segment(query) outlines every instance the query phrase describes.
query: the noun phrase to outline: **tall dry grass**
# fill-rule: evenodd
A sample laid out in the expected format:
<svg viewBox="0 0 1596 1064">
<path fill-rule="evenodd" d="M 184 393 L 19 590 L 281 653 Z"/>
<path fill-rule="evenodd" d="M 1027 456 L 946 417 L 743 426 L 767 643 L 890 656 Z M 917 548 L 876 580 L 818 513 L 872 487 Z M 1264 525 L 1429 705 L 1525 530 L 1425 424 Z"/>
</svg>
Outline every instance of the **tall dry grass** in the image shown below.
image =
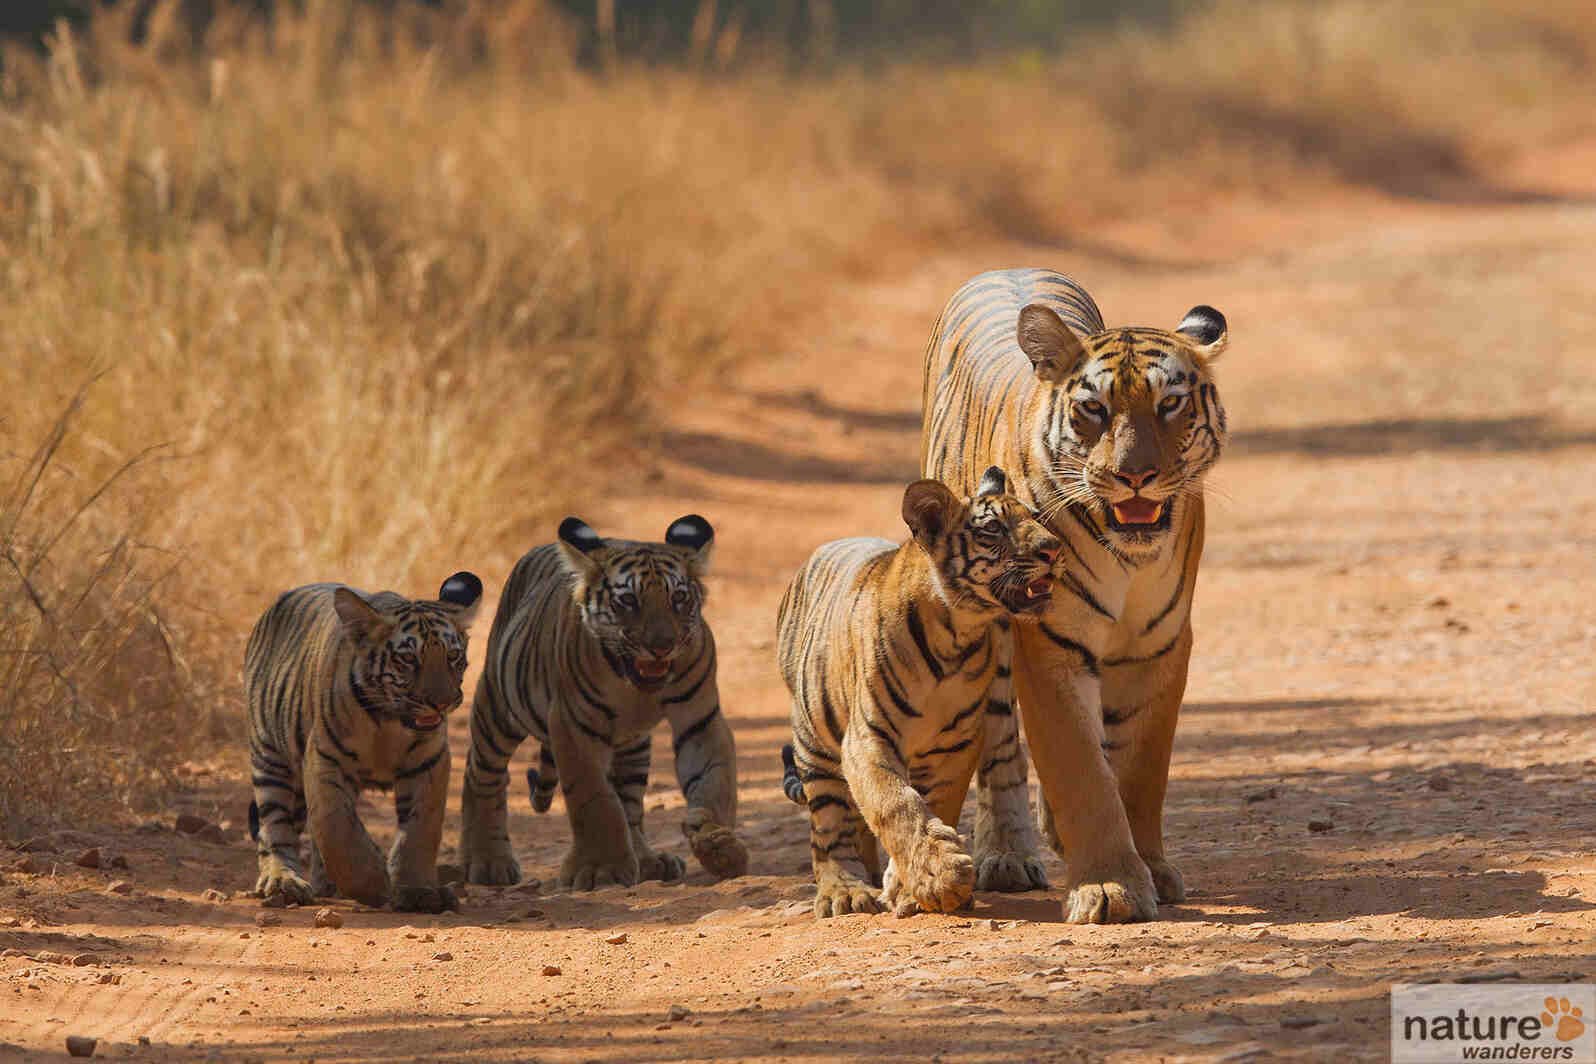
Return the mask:
<svg viewBox="0 0 1596 1064">
<path fill-rule="evenodd" d="M 319 578 L 422 592 L 462 565 L 495 579 L 561 508 L 593 508 L 649 436 L 662 394 L 683 400 L 721 369 L 790 337 L 845 262 L 857 270 L 893 240 L 961 239 L 980 233 L 1066 238 L 1117 212 L 1188 209 L 1216 190 L 1287 192 L 1305 182 L 1357 181 L 1404 188 L 1437 176 L 1467 177 L 1481 161 L 1534 139 L 1590 128 L 1577 91 L 1592 86 L 1596 42 L 1572 4 L 1522 16 L 1486 0 L 1437 7 L 1345 1 L 1207 5 L 1166 31 L 1126 27 L 1084 40 L 1061 56 L 1008 55 L 971 69 L 878 64 L 810 76 L 738 61 L 733 40 L 705 44 L 702 68 L 578 67 L 567 27 L 535 1 L 386 16 L 349 0 L 307 0 L 271 24 L 218 21 L 197 50 L 170 3 L 158 8 L 141 45 L 128 44 L 127 14 L 108 9 L 80 36 L 58 33 L 48 56 L 8 51 L 0 76 L 0 389 L 7 398 L 0 455 L 22 475 L 84 378 L 100 375 L 73 415 L 68 464 L 41 482 L 30 505 L 64 506 L 154 444 L 168 457 L 124 482 L 48 553 L 57 596 L 77 587 L 122 588 L 94 610 L 163 637 L 185 663 L 155 701 L 232 718 L 242 642 L 253 617 L 278 589 Z M 59 681 L 16 687 L 0 735 L 16 764 L 43 765 L 71 732 Z M 106 636 L 72 665 L 111 689 L 144 667 L 149 643 Z M 14 775 L 0 815 L 16 821 L 55 807 L 37 772 Z M 108 745 L 78 759 L 112 766 L 115 741 L 143 749 L 148 779 L 181 753 L 112 728 Z M 29 616 L 26 587 L 4 585 L 6 623 Z M 134 541 L 177 559 L 158 582 Z M 127 706 L 152 699 L 129 680 Z"/>
</svg>

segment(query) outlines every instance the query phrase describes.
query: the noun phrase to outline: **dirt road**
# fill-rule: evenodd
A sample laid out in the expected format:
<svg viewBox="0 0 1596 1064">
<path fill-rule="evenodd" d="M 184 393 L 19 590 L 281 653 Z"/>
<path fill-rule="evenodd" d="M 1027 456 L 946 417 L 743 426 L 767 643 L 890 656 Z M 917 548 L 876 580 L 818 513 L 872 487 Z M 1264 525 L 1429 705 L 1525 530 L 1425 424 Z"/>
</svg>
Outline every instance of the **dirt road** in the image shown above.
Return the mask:
<svg viewBox="0 0 1596 1064">
<path fill-rule="evenodd" d="M 651 537 L 682 511 L 704 512 L 720 532 L 709 614 L 721 646 L 723 699 L 739 740 L 749 877 L 574 894 L 474 889 L 458 917 L 410 917 L 337 904 L 341 929 L 315 929 L 311 910 L 282 911 L 280 926 L 257 927 L 241 764 L 198 775 L 189 811 L 232 824 L 221 846 L 160 831 L 84 830 L 55 840 L 55 854 L 0 854 L 0 947 L 27 953 L 0 958 L 0 1055 L 60 1055 L 69 1033 L 101 1038 L 99 1056 L 153 1059 L 758 1060 L 1385 1059 L 1389 984 L 1422 979 L 1506 978 L 1545 982 L 1596 978 L 1596 809 L 1588 783 L 1596 756 L 1596 381 L 1589 338 L 1596 333 L 1596 208 L 1569 204 L 1462 206 L 1353 203 L 1283 221 L 1254 212 L 1112 230 L 1093 248 L 976 247 L 905 260 L 897 271 L 830 291 L 790 340 L 711 397 L 682 403 L 635 493 L 583 514 L 603 531 Z M 1218 368 L 1236 438 L 1212 480 L 1211 522 L 1195 617 L 1197 644 L 1168 803 L 1168 839 L 1193 895 L 1148 926 L 1076 927 L 1060 923 L 1060 892 L 981 896 L 968 916 L 811 918 L 804 818 L 777 787 L 786 707 L 772 659 L 773 613 L 788 574 L 817 542 L 845 534 L 900 535 L 898 496 L 917 468 L 921 347 L 942 300 L 970 273 L 1002 265 L 1056 265 L 1095 292 L 1109 321 L 1173 325 L 1192 303 L 1211 302 L 1230 315 L 1233 344 Z M 551 881 L 569 831 L 561 813 L 534 817 L 521 791 L 512 796 L 512 832 L 529 873 Z M 650 790 L 651 835 L 683 853 L 665 737 Z M 91 843 L 129 869 L 78 869 L 71 858 Z M 85 966 L 39 962 L 39 951 L 86 956 Z M 464 716 L 454 721 L 457 772 L 463 762 Z"/>
</svg>

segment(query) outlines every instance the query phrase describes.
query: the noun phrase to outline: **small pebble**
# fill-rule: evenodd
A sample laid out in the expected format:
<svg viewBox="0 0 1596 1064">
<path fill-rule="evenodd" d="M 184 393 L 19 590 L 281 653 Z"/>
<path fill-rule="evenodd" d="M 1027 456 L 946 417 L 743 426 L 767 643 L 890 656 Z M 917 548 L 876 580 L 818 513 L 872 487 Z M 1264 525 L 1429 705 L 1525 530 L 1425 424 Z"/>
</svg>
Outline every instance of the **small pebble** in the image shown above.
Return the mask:
<svg viewBox="0 0 1596 1064">
<path fill-rule="evenodd" d="M 279 914 L 272 912 L 260 912 L 256 914 L 255 922 L 258 926 L 263 928 L 277 926 L 282 923 L 282 918 Z"/>
<path fill-rule="evenodd" d="M 1279 1022 L 1282 1028 L 1291 1029 L 1303 1029 L 1318 1025 L 1323 1021 L 1317 1017 L 1302 1015 L 1282 1017 Z"/>
<path fill-rule="evenodd" d="M 86 1058 L 94 1055 L 97 1045 L 97 1038 L 74 1035 L 66 1037 L 66 1048 L 70 1056 Z"/>
<path fill-rule="evenodd" d="M 97 848 L 90 848 L 83 851 L 76 857 L 74 862 L 77 866 L 92 869 L 98 869 L 101 865 L 101 851 Z"/>
<path fill-rule="evenodd" d="M 107 891 L 112 893 L 125 895 L 131 893 L 133 889 L 133 884 L 125 880 L 118 880 L 113 882 L 106 887 Z"/>
<path fill-rule="evenodd" d="M 343 927 L 343 918 L 339 913 L 329 908 L 322 908 L 317 911 L 314 917 L 314 927 L 336 929 Z"/>
<path fill-rule="evenodd" d="M 690 1014 L 690 1010 L 684 1006 L 677 1004 L 673 1004 L 669 1009 L 667 1015 L 667 1021 L 672 1023 L 681 1021 L 687 1018 Z"/>
<path fill-rule="evenodd" d="M 190 835 L 198 833 L 211 824 L 205 818 L 189 813 L 184 813 L 177 816 L 173 827 L 178 833 Z"/>
<path fill-rule="evenodd" d="M 202 897 L 207 901 L 216 902 L 225 902 L 231 900 L 231 893 L 213 888 L 207 888 L 203 893 Z"/>
<path fill-rule="evenodd" d="M 609 944 L 616 945 L 623 944 L 628 941 L 628 935 L 623 932 L 616 932 L 605 937 L 604 941 Z"/>
<path fill-rule="evenodd" d="M 1313 819 L 1308 821 L 1307 827 L 1310 832 L 1317 833 L 1322 833 L 1331 831 L 1335 827 L 1332 821 L 1320 819 Z"/>
<path fill-rule="evenodd" d="M 452 961 L 454 959 L 452 953 L 447 951 L 442 951 L 434 954 L 433 958 L 435 961 L 444 962 Z"/>
<path fill-rule="evenodd" d="M 545 976 L 558 976 L 562 974 L 562 968 L 551 964 L 543 966 L 542 973 Z"/>
</svg>

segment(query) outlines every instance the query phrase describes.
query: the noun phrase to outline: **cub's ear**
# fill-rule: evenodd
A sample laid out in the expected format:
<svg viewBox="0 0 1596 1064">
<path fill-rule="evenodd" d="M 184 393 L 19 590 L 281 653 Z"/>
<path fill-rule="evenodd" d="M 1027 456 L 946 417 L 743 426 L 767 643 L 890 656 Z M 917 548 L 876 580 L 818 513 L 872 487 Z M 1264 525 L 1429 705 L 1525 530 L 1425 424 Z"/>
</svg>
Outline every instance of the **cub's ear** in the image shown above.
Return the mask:
<svg viewBox="0 0 1596 1064">
<path fill-rule="evenodd" d="M 977 497 L 1007 494 L 1007 476 L 999 466 L 991 466 L 984 473 L 976 491 Z"/>
<path fill-rule="evenodd" d="M 1187 312 L 1175 331 L 1190 340 L 1199 354 L 1209 359 L 1217 358 L 1228 346 L 1228 326 L 1224 315 L 1211 306 L 1197 305 Z"/>
<path fill-rule="evenodd" d="M 482 596 L 483 586 L 479 578 L 469 571 L 461 571 L 452 575 L 442 584 L 438 596 L 439 601 L 454 607 L 454 615 L 459 628 L 468 628 L 474 622 Z"/>
<path fill-rule="evenodd" d="M 959 523 L 963 514 L 963 504 L 947 487 L 938 481 L 926 479 L 915 482 L 908 486 L 903 497 L 902 515 L 915 540 L 925 547 L 930 548 Z"/>
<path fill-rule="evenodd" d="M 1085 350 L 1080 340 L 1055 311 L 1045 305 L 1032 303 L 1020 310 L 1017 329 L 1018 344 L 1031 361 L 1037 378 L 1050 383 L 1059 383 L 1085 359 Z"/>
<path fill-rule="evenodd" d="M 363 598 L 349 588 L 340 586 L 334 590 L 333 600 L 336 613 L 345 632 L 355 639 L 364 641 L 377 639 L 383 632 L 387 623 L 381 613 L 375 609 Z"/>
<path fill-rule="evenodd" d="M 701 576 L 707 571 L 714 543 L 714 530 L 707 520 L 696 514 L 690 514 L 673 521 L 665 533 L 665 543 L 688 550 L 695 575 Z"/>
<path fill-rule="evenodd" d="M 604 540 L 587 524 L 575 516 L 569 516 L 559 526 L 558 533 L 561 558 L 567 569 L 579 577 L 587 577 L 600 572 L 600 566 L 593 554 L 605 546 Z"/>
</svg>

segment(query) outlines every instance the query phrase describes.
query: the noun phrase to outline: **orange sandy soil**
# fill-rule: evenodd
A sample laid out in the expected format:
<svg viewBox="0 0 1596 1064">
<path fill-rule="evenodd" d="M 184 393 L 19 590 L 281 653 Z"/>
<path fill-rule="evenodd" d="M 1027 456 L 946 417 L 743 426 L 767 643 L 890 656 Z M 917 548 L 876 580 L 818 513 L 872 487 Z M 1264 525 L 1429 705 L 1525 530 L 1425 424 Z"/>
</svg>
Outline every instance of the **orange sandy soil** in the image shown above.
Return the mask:
<svg viewBox="0 0 1596 1064">
<path fill-rule="evenodd" d="M 0 947 L 21 952 L 0 958 L 0 1056 L 60 1056 L 69 1033 L 99 1037 L 99 1056 L 153 1059 L 484 1060 L 1118 1060 L 1385 1059 L 1390 984 L 1433 979 L 1579 980 L 1596 976 L 1596 805 L 1592 801 L 1596 560 L 1596 214 L 1587 190 L 1558 186 L 1561 197 L 1417 203 L 1347 196 L 1296 212 L 1236 205 L 1193 218 L 1110 225 L 1090 247 L 948 246 L 829 289 L 781 346 L 709 395 L 682 401 L 631 490 L 583 515 L 614 535 L 655 536 L 680 512 L 703 511 L 720 531 L 710 613 L 721 647 L 723 701 L 739 738 L 743 834 L 754 854 L 748 877 L 716 884 L 694 866 L 686 883 L 580 893 L 473 888 L 458 916 L 399 915 L 334 902 L 342 929 L 316 929 L 309 909 L 281 911 L 281 926 L 257 927 L 242 756 L 196 776 L 177 811 L 230 822 L 226 844 L 206 844 L 170 831 L 79 828 L 17 873 L 22 854 L 0 851 Z M 1236 437 L 1211 482 L 1211 524 L 1195 618 L 1198 645 L 1175 757 L 1166 832 L 1193 895 L 1149 925 L 1080 928 L 1060 922 L 1060 891 L 978 896 L 967 916 L 812 918 L 804 816 L 778 790 L 787 705 L 772 661 L 774 612 L 788 575 L 816 543 L 850 533 L 899 534 L 899 492 L 917 471 L 921 347 L 943 299 L 976 270 L 1024 263 L 1066 268 L 1097 294 L 1110 323 L 1173 323 L 1195 302 L 1227 311 L 1234 340 L 1219 369 Z M 538 818 L 515 790 L 511 830 L 528 873 L 551 883 L 569 831 L 560 809 Z M 651 835 L 681 853 L 680 808 L 662 733 L 649 797 Z M 78 869 L 71 858 L 88 844 L 127 859 L 128 871 Z M 88 956 L 84 967 L 35 960 L 39 951 Z M 368 820 L 389 831 L 392 811 L 372 797 Z M 452 722 L 458 773 L 467 732 L 463 713 Z"/>
</svg>

